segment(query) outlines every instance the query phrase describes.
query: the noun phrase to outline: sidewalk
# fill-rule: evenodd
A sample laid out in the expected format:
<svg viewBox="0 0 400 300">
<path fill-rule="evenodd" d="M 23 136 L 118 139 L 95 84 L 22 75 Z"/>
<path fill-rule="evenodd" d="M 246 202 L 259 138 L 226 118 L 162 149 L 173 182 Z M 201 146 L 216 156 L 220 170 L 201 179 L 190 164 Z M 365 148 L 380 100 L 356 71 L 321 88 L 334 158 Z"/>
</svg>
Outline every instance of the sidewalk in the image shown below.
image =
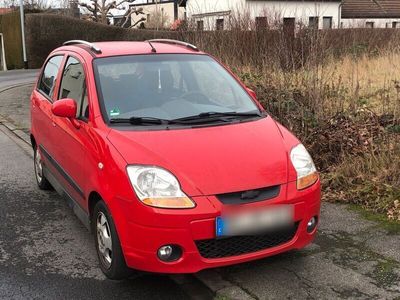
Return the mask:
<svg viewBox="0 0 400 300">
<path fill-rule="evenodd" d="M 381 223 L 366 220 L 357 212 L 346 205 L 323 203 L 320 230 L 315 243 L 300 251 L 287 253 L 274 257 L 239 265 L 200 272 L 196 276 L 204 283 L 221 299 L 342 299 L 346 298 L 357 299 L 400 299 L 400 233 L 399 226 L 388 227 Z M 28 133 L 30 124 L 29 117 L 29 96 L 32 89 L 32 85 L 10 89 L 0 94 L 0 117 L 12 123 L 16 127 Z"/>
<path fill-rule="evenodd" d="M 0 116 L 4 119 L 13 124 L 16 128 L 21 130 L 28 134 L 30 130 L 30 117 L 29 113 L 30 107 L 29 98 L 33 88 L 33 84 L 30 84 L 19 87 L 11 88 L 1 93 L 0 94 Z"/>
</svg>

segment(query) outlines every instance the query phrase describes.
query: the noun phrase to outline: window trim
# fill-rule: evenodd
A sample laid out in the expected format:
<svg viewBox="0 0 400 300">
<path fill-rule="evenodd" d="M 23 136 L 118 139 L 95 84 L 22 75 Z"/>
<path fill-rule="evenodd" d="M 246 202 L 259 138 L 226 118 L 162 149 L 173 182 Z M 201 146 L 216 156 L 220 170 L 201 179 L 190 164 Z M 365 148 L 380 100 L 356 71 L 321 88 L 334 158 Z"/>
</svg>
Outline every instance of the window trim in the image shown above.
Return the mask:
<svg viewBox="0 0 400 300">
<path fill-rule="evenodd" d="M 57 87 L 59 79 L 60 70 L 63 69 L 64 69 L 65 61 L 65 53 L 55 53 L 55 54 L 51 56 L 47 59 L 43 65 L 43 68 L 40 74 L 39 79 L 36 85 L 36 91 L 38 92 L 44 97 L 51 103 L 54 103 L 54 95 L 51 97 L 44 92 L 44 91 L 40 89 L 40 87 L 43 77 L 46 67 L 49 61 L 53 58 L 57 56 L 61 56 L 62 58 L 60 65 L 60 66 L 57 73 L 57 77 L 54 82 L 54 86 Z"/>
<path fill-rule="evenodd" d="M 80 116 L 75 119 L 78 120 L 88 123 L 90 118 L 90 105 L 87 80 L 87 72 L 85 69 L 84 64 L 81 59 L 74 55 L 69 53 L 66 53 L 64 63 L 62 67 L 62 73 L 60 79 L 59 88 L 56 101 L 63 99 L 64 98 L 60 97 L 61 89 L 60 90 L 62 83 L 65 69 L 67 65 L 68 59 L 71 57 L 77 60 L 81 65 L 84 72 L 85 77 L 84 84 L 84 90 L 86 94 L 88 99 L 89 113 L 89 117 L 87 118 L 82 116 L 81 113 L 82 113 L 80 110 Z M 82 94 L 82 99 L 84 96 L 84 94 Z M 83 102 L 83 98 L 81 102 L 82 104 Z M 80 107 L 78 108 L 77 106 L 77 109 L 81 109 Z"/>
</svg>

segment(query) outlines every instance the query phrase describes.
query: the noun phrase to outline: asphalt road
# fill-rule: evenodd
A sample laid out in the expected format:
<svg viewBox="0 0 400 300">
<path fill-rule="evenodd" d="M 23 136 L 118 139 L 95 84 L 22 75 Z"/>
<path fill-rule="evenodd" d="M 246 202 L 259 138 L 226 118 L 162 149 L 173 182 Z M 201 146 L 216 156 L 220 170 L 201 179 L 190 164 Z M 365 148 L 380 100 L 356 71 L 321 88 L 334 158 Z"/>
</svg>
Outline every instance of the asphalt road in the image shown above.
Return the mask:
<svg viewBox="0 0 400 300">
<path fill-rule="evenodd" d="M 146 275 L 126 281 L 118 282 L 107 280 L 99 269 L 93 242 L 93 238 L 73 214 L 64 200 L 54 192 L 43 192 L 37 188 L 33 174 L 31 157 L 6 135 L 0 130 L 0 234 L 0 299 L 7 299 L 188 299 L 179 286 L 167 276 Z"/>
<path fill-rule="evenodd" d="M 0 91 L 3 89 L 13 85 L 25 84 L 26 83 L 33 83 L 36 79 L 38 74 L 38 70 L 12 70 L 10 71 L 0 71 Z"/>
</svg>

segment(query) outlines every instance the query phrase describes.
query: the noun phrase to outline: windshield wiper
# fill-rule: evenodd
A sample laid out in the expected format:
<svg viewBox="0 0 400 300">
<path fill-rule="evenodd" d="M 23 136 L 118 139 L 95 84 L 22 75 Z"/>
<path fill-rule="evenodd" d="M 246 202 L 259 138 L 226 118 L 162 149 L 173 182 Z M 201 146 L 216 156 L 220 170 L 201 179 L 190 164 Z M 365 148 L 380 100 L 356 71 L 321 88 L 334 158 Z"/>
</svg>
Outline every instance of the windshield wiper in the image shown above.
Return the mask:
<svg viewBox="0 0 400 300">
<path fill-rule="evenodd" d="M 117 124 L 122 124 L 141 125 L 158 125 L 169 124 L 171 123 L 167 120 L 158 118 L 148 117 L 133 117 L 129 118 L 114 118 L 110 119 L 110 123 Z"/>
<path fill-rule="evenodd" d="M 261 117 L 262 115 L 258 112 L 250 112 L 246 113 L 234 112 L 205 112 L 197 115 L 186 117 L 170 120 L 152 117 L 142 117 L 120 118 L 114 118 L 110 119 L 110 123 L 115 124 L 120 124 L 143 125 L 166 125 L 177 124 L 184 125 L 197 124 L 207 122 L 223 121 L 226 122 L 231 121 L 226 119 L 226 117 L 242 118 Z"/>
<path fill-rule="evenodd" d="M 202 121 L 219 121 L 217 120 L 228 121 L 224 118 L 227 117 L 242 118 L 261 117 L 262 115 L 258 112 L 206 112 L 187 117 L 180 118 L 172 120 L 174 122 L 190 122 L 195 121 L 193 122 Z"/>
</svg>

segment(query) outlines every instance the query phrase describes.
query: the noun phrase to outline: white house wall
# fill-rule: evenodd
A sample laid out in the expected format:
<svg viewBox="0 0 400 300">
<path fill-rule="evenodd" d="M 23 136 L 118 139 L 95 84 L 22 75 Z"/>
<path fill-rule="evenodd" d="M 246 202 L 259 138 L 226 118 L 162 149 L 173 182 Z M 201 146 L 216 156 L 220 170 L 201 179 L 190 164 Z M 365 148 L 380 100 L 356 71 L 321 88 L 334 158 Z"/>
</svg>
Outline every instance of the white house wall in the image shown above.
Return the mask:
<svg viewBox="0 0 400 300">
<path fill-rule="evenodd" d="M 160 15 L 162 11 L 163 18 L 165 18 L 167 26 L 168 27 L 173 24 L 174 20 L 174 3 L 172 2 L 163 3 L 161 2 L 162 3 L 147 5 L 137 6 L 133 7 L 137 9 L 143 8 L 143 14 L 135 15 L 137 14 L 132 14 L 131 19 L 131 24 L 135 24 L 139 19 L 143 18 L 143 17 L 147 19 L 149 15 L 151 17 L 150 18 L 155 16 L 158 8 Z M 178 19 L 184 19 L 185 17 L 185 9 L 182 7 L 178 7 Z M 144 21 L 145 27 L 147 22 L 148 21 Z M 139 27 L 139 24 L 135 26 L 135 27 Z"/>
<path fill-rule="evenodd" d="M 374 28 L 393 28 L 393 22 L 397 22 L 397 27 L 394 28 L 400 28 L 400 19 L 342 19 L 341 22 L 343 28 L 361 28 L 366 27 L 367 22 L 373 22 L 374 24 Z"/>
<path fill-rule="evenodd" d="M 248 12 L 251 18 L 267 16 L 270 22 L 275 20 L 281 21 L 285 18 L 296 18 L 296 23 L 300 22 L 306 25 L 309 23 L 309 17 L 319 17 L 319 28 L 322 28 L 323 21 L 323 17 L 332 17 L 333 28 L 338 27 L 339 11 L 340 2 L 298 1 L 260 1 L 238 0 L 217 0 L 213 1 L 205 0 L 188 0 L 187 5 L 187 12 L 188 18 L 204 21 L 205 29 L 215 29 L 215 25 L 216 19 L 227 18 L 226 12 L 230 10 L 233 14 L 236 12 Z M 211 16 L 204 16 L 204 14 L 215 14 Z"/>
</svg>

